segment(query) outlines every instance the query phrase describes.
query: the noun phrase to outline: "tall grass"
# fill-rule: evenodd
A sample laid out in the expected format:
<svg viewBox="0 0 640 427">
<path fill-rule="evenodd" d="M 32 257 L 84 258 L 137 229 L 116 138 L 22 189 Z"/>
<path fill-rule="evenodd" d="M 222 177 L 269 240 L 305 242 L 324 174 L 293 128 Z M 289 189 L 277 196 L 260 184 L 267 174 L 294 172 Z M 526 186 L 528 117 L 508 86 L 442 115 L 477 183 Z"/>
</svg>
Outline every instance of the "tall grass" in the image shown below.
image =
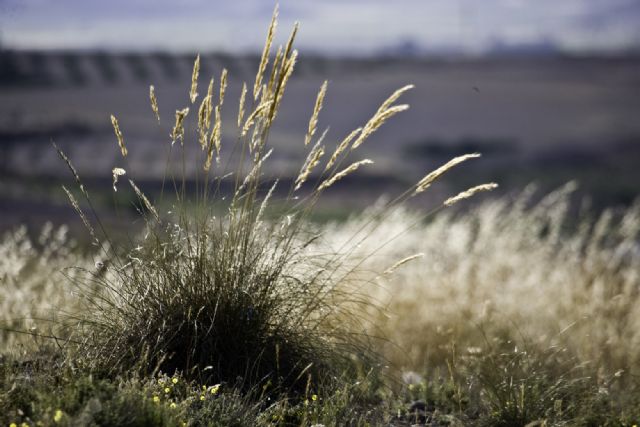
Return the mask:
<svg viewBox="0 0 640 427">
<path fill-rule="evenodd" d="M 13 351 L 57 347 L 55 361 L 44 362 L 28 352 L 19 364 L 0 363 L 0 409 L 7 413 L 0 421 L 61 419 L 70 424 L 88 418 L 99 424 L 147 422 L 166 425 L 205 424 L 213 417 L 229 425 L 367 425 L 371 422 L 506 425 L 629 424 L 637 420 L 640 315 L 636 311 L 640 293 L 640 206 L 620 211 L 609 210 L 596 217 L 571 203 L 571 185 L 538 199 L 530 189 L 513 200 L 506 198 L 487 202 L 465 212 L 442 213 L 438 211 L 497 185 L 479 185 L 446 199 L 434 212 L 408 211 L 402 203 L 426 191 L 450 169 L 479 155 L 458 156 L 425 176 L 405 192 L 341 223 L 320 226 L 309 221 L 323 193 L 374 161 L 355 157 L 358 149 L 385 122 L 409 107 L 397 102 L 410 85 L 391 93 L 368 121 L 330 146 L 319 126 L 328 84 L 323 82 L 310 109 L 308 129 L 299 141 L 310 150 L 297 175 L 288 180 L 271 178 L 269 136 L 297 59 L 295 26 L 286 43 L 270 55 L 276 36 L 276 9 L 253 85 L 243 83 L 239 105 L 230 107 L 225 69 L 202 90 L 198 56 L 184 100 L 168 123 L 160 114 L 162 102 L 150 86 L 150 119 L 169 133 L 166 176 L 160 194 L 147 193 L 127 164 L 127 154 L 135 149 L 114 114 L 111 119 L 122 162 L 113 166 L 113 192 L 130 187 L 144 225 L 140 234 L 115 242 L 93 209 L 92 198 L 70 160 L 59 150 L 78 187 L 65 190 L 90 235 L 94 252 L 80 253 L 62 228 L 45 227 L 40 237 L 31 239 L 23 228 L 6 235 L 0 243 L 2 344 Z M 383 377 L 384 363 L 405 376 L 406 384 Z M 226 107 L 238 112 L 231 132 L 221 117 Z M 127 412 L 139 407 L 138 419 L 127 420 Z M 31 374 L 45 382 L 31 387 Z M 188 179 L 195 163 L 196 180 Z"/>
<path fill-rule="evenodd" d="M 310 152 L 289 187 L 263 176 L 273 149 L 269 147 L 269 136 L 298 57 L 294 47 L 297 25 L 272 59 L 271 54 L 278 19 L 276 8 L 251 94 L 244 83 L 239 103 L 235 141 L 222 140 L 222 110 L 227 107 L 227 71 L 223 69 L 218 79 L 212 78 L 205 94 L 199 96 L 200 58 L 195 59 L 187 105 L 177 109 L 170 136 L 165 187 L 155 200 L 130 179 L 145 226 L 144 236 L 123 247 L 115 245 L 93 210 L 91 199 L 71 161 L 59 151 L 77 182 L 86 212 L 70 190 L 64 189 L 91 236 L 100 256 L 109 261 L 90 276 L 68 276 L 80 292 L 82 308 L 75 314 L 67 314 L 64 328 L 76 332 L 68 339 L 76 360 L 101 374 L 112 375 L 134 370 L 146 375 L 158 371 L 181 374 L 204 383 L 232 382 L 249 391 L 264 383 L 276 392 L 300 395 L 321 386 L 327 387 L 357 362 L 371 367 L 377 357 L 371 348 L 371 336 L 363 332 L 365 307 L 372 304 L 360 282 L 352 278 L 359 265 L 346 262 L 351 252 L 348 248 L 326 250 L 317 245 L 321 233 L 308 222 L 321 195 L 346 177 L 374 162 L 368 159 L 352 159 L 358 148 L 383 124 L 409 106 L 396 103 L 411 86 L 401 87 L 384 100 L 369 121 L 331 148 L 325 143 L 326 131 L 318 136 L 318 122 L 328 84 L 322 83 L 311 112 L 307 133 L 302 139 Z M 426 190 L 441 174 L 477 154 L 457 158 L 428 175 L 389 204 L 371 221 L 374 225 L 404 201 Z M 125 133 L 114 114 L 110 117 L 124 164 L 130 149 Z M 117 191 L 125 176 L 134 175 L 122 165 L 113 165 L 113 191 Z M 159 100 L 150 87 L 151 109 L 159 124 Z M 194 186 L 187 178 L 188 162 L 199 165 Z M 490 184 L 460 194 L 454 201 L 496 186 Z M 189 144 L 200 148 L 192 159 Z M 194 116 L 195 129 L 191 129 L 189 117 Z M 278 213 L 269 208 L 276 201 Z"/>
</svg>

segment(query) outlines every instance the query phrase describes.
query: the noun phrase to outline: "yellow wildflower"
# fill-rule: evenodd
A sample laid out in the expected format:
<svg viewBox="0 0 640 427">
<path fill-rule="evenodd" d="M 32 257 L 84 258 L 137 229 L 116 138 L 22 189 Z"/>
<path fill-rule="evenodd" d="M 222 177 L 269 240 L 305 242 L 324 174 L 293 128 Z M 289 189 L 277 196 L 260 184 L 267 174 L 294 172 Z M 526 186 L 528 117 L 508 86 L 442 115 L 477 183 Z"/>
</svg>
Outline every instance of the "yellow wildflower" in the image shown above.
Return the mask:
<svg viewBox="0 0 640 427">
<path fill-rule="evenodd" d="M 178 378 L 174 377 L 173 379 L 172 377 L 172 382 L 173 384 L 177 384 L 178 382 Z"/>
<path fill-rule="evenodd" d="M 18 427 L 16 423 L 11 423 L 10 422 L 9 427 Z"/>
<path fill-rule="evenodd" d="M 169 387 L 165 387 L 164 390 L 165 393 L 168 394 L 171 392 L 171 388 Z"/>
<path fill-rule="evenodd" d="M 63 411 L 59 409 L 58 408 L 55 412 L 53 419 L 55 423 L 59 423 L 62 419 L 63 415 Z"/>
<path fill-rule="evenodd" d="M 318 399 L 318 396 L 315 394 L 312 395 L 312 400 L 315 401 L 319 400 Z"/>
<path fill-rule="evenodd" d="M 201 401 L 204 401 L 205 399 L 205 395 L 201 395 L 200 398 Z"/>
<path fill-rule="evenodd" d="M 173 401 L 170 405 L 170 409 L 171 407 L 172 409 L 177 407 L 176 403 L 174 402 Z"/>
<path fill-rule="evenodd" d="M 158 404 L 160 401 L 160 397 L 156 395 L 154 395 L 152 399 L 154 403 Z"/>
<path fill-rule="evenodd" d="M 211 394 L 215 395 L 216 394 L 218 393 L 220 386 L 220 384 L 217 384 L 211 387 Z"/>
</svg>

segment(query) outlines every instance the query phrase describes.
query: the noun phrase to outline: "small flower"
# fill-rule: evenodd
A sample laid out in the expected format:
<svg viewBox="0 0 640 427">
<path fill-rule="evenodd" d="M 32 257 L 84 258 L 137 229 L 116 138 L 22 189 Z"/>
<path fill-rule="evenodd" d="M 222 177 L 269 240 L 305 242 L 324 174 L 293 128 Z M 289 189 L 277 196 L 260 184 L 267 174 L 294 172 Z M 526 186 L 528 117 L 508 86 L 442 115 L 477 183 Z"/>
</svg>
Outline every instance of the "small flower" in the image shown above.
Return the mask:
<svg viewBox="0 0 640 427">
<path fill-rule="evenodd" d="M 200 400 L 203 401 L 205 400 L 205 395 L 204 394 L 200 396 Z"/>
<path fill-rule="evenodd" d="M 164 390 L 165 394 L 169 394 L 171 392 L 171 388 L 169 387 L 165 387 Z"/>
<path fill-rule="evenodd" d="M 160 401 L 160 397 L 156 395 L 154 395 L 152 399 L 154 403 L 158 404 Z"/>
<path fill-rule="evenodd" d="M 318 396 L 315 394 L 312 395 L 312 400 L 315 401 L 319 400 L 318 399 Z"/>
<path fill-rule="evenodd" d="M 9 427 L 18 427 L 16 423 L 11 423 L 10 422 Z"/>
<path fill-rule="evenodd" d="M 218 393 L 220 386 L 220 384 L 215 384 L 217 385 L 212 386 L 210 391 L 212 395 L 214 395 Z"/>
<path fill-rule="evenodd" d="M 25 422 L 22 422 L 20 426 L 21 427 L 29 427 L 29 424 Z"/>
<path fill-rule="evenodd" d="M 173 377 L 175 378 L 171 378 L 173 379 L 171 380 L 173 384 L 177 384 L 179 380 L 177 379 L 179 378 Z"/>
<path fill-rule="evenodd" d="M 55 412 L 53 419 L 55 423 L 59 423 L 62 419 L 63 415 L 63 411 L 59 409 L 58 408 Z"/>
<path fill-rule="evenodd" d="M 172 402 L 169 406 L 171 407 L 169 408 L 175 409 L 177 406 L 175 402 Z"/>
<path fill-rule="evenodd" d="M 162 385 L 163 384 L 165 383 L 165 379 L 164 378 L 160 378 L 159 380 L 158 378 L 158 383 Z"/>
</svg>

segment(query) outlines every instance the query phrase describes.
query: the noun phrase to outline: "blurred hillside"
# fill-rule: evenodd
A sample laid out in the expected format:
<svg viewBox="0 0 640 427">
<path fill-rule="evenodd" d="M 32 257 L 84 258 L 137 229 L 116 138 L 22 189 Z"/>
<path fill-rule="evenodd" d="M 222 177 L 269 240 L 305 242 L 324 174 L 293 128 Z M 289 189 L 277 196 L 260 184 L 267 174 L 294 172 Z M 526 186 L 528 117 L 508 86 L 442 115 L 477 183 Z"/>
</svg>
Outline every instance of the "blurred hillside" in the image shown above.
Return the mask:
<svg viewBox="0 0 640 427">
<path fill-rule="evenodd" d="M 370 59 L 326 58 L 302 54 L 270 140 L 275 149 L 270 175 L 294 177 L 306 152 L 302 142 L 317 90 L 325 79 L 329 79 L 329 89 L 318 127 L 330 126 L 325 142 L 331 147 L 354 128 L 363 124 L 392 90 L 411 82 L 417 87 L 404 99 L 412 108 L 384 126 L 364 147 L 364 156 L 372 158 L 377 165 L 337 187 L 334 196 L 338 206 L 361 205 L 382 192 L 397 192 L 451 157 L 470 151 L 483 152 L 484 158 L 455 172 L 429 196 L 438 198 L 444 191 L 455 192 L 469 185 L 490 180 L 500 182 L 503 191 L 514 192 L 533 180 L 548 189 L 575 178 L 598 206 L 630 203 L 639 194 L 640 134 L 640 56 L 589 57 L 508 55 L 470 59 L 427 59 L 389 56 Z M 6 51 L 0 51 L 0 228 L 23 222 L 39 222 L 39 215 L 59 211 L 62 219 L 69 213 L 58 185 L 70 176 L 50 145 L 52 139 L 67 152 L 84 179 L 106 193 L 110 190 L 111 168 L 118 165 L 134 172 L 133 177 L 154 189 L 163 176 L 175 110 L 189 105 L 188 94 L 194 54 L 144 53 L 112 53 L 101 51 Z M 228 147 L 235 142 L 237 102 L 243 80 L 252 83 L 257 63 L 255 56 L 202 55 L 200 93 L 212 75 L 218 81 L 221 69 L 228 68 L 230 80 L 223 118 L 223 144 Z M 109 119 L 113 112 L 119 119 L 130 153 L 126 163 L 120 158 Z M 155 85 L 162 121 L 158 127 L 148 103 L 149 84 Z M 187 141 L 193 141 L 194 122 L 187 122 Z M 187 147 L 194 156 L 199 149 L 194 143 Z M 188 172 L 195 177 L 195 164 Z"/>
</svg>

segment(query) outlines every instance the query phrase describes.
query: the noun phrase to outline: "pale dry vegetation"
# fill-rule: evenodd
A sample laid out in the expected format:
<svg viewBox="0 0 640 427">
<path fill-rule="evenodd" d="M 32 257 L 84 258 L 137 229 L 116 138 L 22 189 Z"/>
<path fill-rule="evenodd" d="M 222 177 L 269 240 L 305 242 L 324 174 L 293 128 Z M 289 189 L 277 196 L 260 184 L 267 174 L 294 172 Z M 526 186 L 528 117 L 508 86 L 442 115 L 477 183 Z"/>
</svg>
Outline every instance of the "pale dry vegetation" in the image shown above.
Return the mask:
<svg viewBox="0 0 640 427">
<path fill-rule="evenodd" d="M 34 239 L 21 228 L 0 240 L 2 350 L 18 360 L 0 367 L 0 422 L 50 422 L 52 416 L 73 425 L 83 418 L 100 425 L 122 424 L 131 408 L 139 408 L 131 425 L 304 425 L 320 423 L 334 425 L 404 424 L 431 421 L 444 424 L 523 425 L 532 422 L 560 424 L 579 419 L 589 426 L 614 418 L 623 424 L 637 415 L 620 390 L 635 390 L 640 350 L 640 318 L 638 314 L 640 206 L 590 217 L 589 210 L 575 210 L 569 186 L 538 200 L 528 191 L 514 199 L 492 199 L 460 213 L 445 209 L 498 185 L 484 183 L 435 203 L 439 207 L 429 212 L 406 209 L 404 202 L 425 192 L 451 169 L 480 154 L 458 156 L 422 178 L 402 194 L 344 222 L 319 225 L 310 221 L 321 195 L 373 160 L 353 158 L 360 146 L 388 120 L 409 107 L 397 102 L 411 85 L 391 93 L 364 125 L 330 145 L 317 130 L 328 84 L 322 84 L 312 107 L 307 133 L 300 140 L 310 150 L 290 188 L 265 177 L 263 166 L 270 156 L 269 134 L 298 55 L 293 47 L 297 26 L 272 59 L 277 12 L 268 31 L 267 41 L 253 88 L 243 85 L 237 112 L 236 141 L 223 139 L 221 109 L 229 107 L 226 69 L 210 81 L 198 107 L 199 57 L 195 59 L 187 106 L 176 110 L 168 144 L 166 188 L 154 195 L 128 180 L 143 224 L 140 234 L 116 242 L 100 221 L 89 193 L 69 158 L 58 149 L 78 186 L 64 190 L 88 231 L 92 249 L 79 251 L 64 230 L 48 226 Z M 110 116 L 123 163 L 113 167 L 113 192 L 118 191 L 136 171 L 127 170 L 128 140 L 115 115 Z M 23 366 L 42 374 L 37 387 L 24 379 Z M 197 164 L 198 180 L 191 186 L 186 177 L 187 164 Z M 151 109 L 159 126 L 159 102 L 151 86 Z M 189 113 L 197 116 L 196 128 L 190 128 Z M 413 399 L 421 404 L 406 410 Z"/>
</svg>

